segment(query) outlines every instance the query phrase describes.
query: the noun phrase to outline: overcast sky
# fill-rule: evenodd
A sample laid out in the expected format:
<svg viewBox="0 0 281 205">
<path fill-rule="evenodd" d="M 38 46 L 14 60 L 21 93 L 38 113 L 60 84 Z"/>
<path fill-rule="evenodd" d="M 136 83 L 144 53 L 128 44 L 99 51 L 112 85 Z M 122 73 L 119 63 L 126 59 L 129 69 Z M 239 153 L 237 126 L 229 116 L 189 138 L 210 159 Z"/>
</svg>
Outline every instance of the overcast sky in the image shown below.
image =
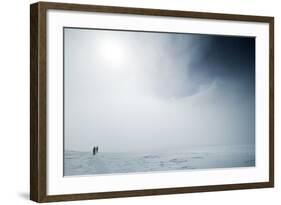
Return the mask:
<svg viewBox="0 0 281 205">
<path fill-rule="evenodd" d="M 186 148 L 194 146 L 255 144 L 255 39 L 246 37 L 232 37 L 208 35 L 182 34 L 99 30 L 89 29 L 78 29 L 64 28 L 64 97 L 65 148 L 69 150 L 91 151 L 92 147 L 98 145 L 100 151 L 111 152 L 146 151 Z"/>
</svg>

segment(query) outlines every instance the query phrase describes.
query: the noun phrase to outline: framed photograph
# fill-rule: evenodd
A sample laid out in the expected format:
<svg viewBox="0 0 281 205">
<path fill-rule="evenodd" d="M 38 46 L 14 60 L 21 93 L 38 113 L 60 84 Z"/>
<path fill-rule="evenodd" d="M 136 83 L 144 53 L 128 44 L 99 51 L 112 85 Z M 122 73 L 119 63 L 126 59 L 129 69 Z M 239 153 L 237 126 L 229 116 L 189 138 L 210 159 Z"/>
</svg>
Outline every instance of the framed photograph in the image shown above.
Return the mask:
<svg viewBox="0 0 281 205">
<path fill-rule="evenodd" d="M 151 9 L 40 2 L 31 5 L 30 32 L 31 95 L 30 176 L 30 199 L 39 202 L 44 202 L 168 194 L 274 187 L 274 18 L 270 17 Z"/>
</svg>

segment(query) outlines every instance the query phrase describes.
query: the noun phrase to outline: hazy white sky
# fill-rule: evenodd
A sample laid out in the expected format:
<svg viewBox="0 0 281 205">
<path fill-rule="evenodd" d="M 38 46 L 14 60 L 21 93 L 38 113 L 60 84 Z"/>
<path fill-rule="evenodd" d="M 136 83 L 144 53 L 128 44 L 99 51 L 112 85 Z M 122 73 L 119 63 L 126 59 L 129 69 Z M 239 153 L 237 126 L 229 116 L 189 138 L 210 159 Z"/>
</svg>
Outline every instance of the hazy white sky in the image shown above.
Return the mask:
<svg viewBox="0 0 281 205">
<path fill-rule="evenodd" d="M 142 32 L 108 31 L 98 30 L 65 28 L 64 32 L 65 52 L 64 82 L 65 130 L 65 148 L 71 150 L 90 151 L 93 146 L 99 146 L 100 151 L 116 152 L 170 149 L 181 148 L 193 146 L 218 145 L 255 144 L 255 136 L 255 41 L 251 38 L 230 37 L 203 35 L 177 34 Z"/>
</svg>

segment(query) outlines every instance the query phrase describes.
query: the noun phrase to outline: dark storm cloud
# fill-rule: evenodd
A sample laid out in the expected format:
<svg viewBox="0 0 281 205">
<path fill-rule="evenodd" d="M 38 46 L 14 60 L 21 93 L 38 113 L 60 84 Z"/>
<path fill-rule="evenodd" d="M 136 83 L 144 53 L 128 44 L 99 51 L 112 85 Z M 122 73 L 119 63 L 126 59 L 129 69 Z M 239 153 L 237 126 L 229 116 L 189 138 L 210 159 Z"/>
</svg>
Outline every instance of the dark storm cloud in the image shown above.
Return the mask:
<svg viewBox="0 0 281 205">
<path fill-rule="evenodd" d="M 184 90 L 177 89 L 178 92 L 169 92 L 163 93 L 163 97 L 184 97 L 193 95 L 200 91 L 201 86 L 208 87 L 215 80 L 220 84 L 226 88 L 233 89 L 237 89 L 243 97 L 245 95 L 250 95 L 254 93 L 255 77 L 255 39 L 247 37 L 234 37 L 224 36 L 206 35 L 184 34 L 170 35 L 169 41 L 174 57 L 183 61 L 181 65 L 185 67 L 183 75 L 186 75 L 186 85 Z M 193 82 L 192 87 L 189 83 L 190 79 Z M 188 60 L 185 56 L 189 56 Z"/>
<path fill-rule="evenodd" d="M 210 41 L 209 45 L 205 47 L 202 51 L 200 58 L 194 58 L 190 66 L 189 73 L 193 78 L 198 79 L 198 81 L 204 81 L 208 78 L 212 80 L 215 79 L 219 79 L 222 85 L 232 84 L 236 84 L 237 87 L 239 87 L 241 92 L 250 94 L 253 91 L 255 83 L 255 38 L 236 37 L 214 36 L 207 37 Z"/>
</svg>

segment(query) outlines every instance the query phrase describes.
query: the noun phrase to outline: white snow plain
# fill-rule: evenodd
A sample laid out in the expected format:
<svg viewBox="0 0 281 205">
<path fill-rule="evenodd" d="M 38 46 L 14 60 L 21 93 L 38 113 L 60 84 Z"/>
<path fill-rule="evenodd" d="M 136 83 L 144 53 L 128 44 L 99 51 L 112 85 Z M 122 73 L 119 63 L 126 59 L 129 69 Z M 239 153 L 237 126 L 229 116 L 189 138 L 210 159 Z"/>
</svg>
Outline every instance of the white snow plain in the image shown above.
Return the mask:
<svg viewBox="0 0 281 205">
<path fill-rule="evenodd" d="M 250 167 L 255 166 L 255 145 L 241 145 L 239 146 L 210 146 L 210 147 L 175 150 L 151 152 L 125 152 L 121 153 L 111 152 L 100 152 L 93 156 L 92 151 L 86 152 L 64 150 L 64 176 L 105 174 L 147 172 L 160 171 L 183 170 L 199 169 L 222 168 L 245 167 Z"/>
</svg>

